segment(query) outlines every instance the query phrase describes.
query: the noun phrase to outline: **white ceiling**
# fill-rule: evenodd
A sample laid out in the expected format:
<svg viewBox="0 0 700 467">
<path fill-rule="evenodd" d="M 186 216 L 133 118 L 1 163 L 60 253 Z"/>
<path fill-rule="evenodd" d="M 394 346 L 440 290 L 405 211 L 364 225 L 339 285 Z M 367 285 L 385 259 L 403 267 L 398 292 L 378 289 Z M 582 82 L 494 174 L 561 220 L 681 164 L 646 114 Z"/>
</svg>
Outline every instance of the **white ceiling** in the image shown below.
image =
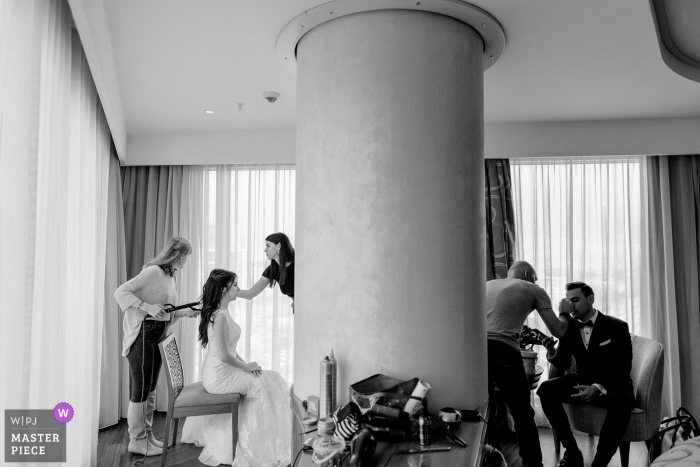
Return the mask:
<svg viewBox="0 0 700 467">
<path fill-rule="evenodd" d="M 275 51 L 277 37 L 285 25 L 302 12 L 326 2 L 315 0 L 69 0 L 112 127 L 122 124 L 127 135 L 295 128 L 296 78 L 281 65 Z M 498 62 L 485 72 L 485 123 L 500 123 L 700 117 L 700 84 L 677 75 L 662 62 L 649 3 L 643 0 L 476 0 L 469 2 L 489 12 L 501 23 L 506 35 L 506 47 Z M 264 91 L 277 91 L 282 97 L 273 105 L 262 98 Z M 238 111 L 238 103 L 244 103 L 243 110 Z M 210 116 L 204 110 L 215 110 Z"/>
</svg>

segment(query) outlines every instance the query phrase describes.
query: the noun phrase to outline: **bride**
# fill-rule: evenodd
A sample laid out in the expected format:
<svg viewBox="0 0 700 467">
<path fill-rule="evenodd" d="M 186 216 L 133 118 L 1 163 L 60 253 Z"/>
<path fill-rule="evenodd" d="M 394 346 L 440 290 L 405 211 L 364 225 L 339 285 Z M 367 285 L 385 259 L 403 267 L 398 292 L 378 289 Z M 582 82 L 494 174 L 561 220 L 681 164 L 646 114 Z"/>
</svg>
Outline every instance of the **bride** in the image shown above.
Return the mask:
<svg viewBox="0 0 700 467">
<path fill-rule="evenodd" d="M 245 363 L 235 350 L 242 330 L 230 316 L 227 308 L 229 303 L 235 299 L 239 290 L 236 273 L 216 268 L 211 273 L 203 288 L 202 309 L 199 330 L 199 340 L 204 348 L 208 348 L 202 369 L 202 382 L 205 389 L 211 394 L 239 393 L 244 395 L 239 406 L 239 437 L 236 449 L 235 466 L 256 467 L 272 467 L 287 466 L 291 460 L 291 412 L 288 386 L 279 373 L 262 369 L 256 362 Z M 198 461 L 208 465 L 232 464 L 232 441 L 231 414 L 226 414 L 192 417 L 186 418 L 182 433 L 182 441 L 204 447 Z"/>
</svg>

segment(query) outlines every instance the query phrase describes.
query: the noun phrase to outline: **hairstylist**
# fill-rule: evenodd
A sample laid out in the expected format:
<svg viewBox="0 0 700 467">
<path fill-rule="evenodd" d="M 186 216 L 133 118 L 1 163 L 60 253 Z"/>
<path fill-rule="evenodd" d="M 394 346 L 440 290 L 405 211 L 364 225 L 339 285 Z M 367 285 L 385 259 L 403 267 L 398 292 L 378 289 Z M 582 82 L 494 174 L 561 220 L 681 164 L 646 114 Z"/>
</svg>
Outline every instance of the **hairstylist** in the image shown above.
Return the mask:
<svg viewBox="0 0 700 467">
<path fill-rule="evenodd" d="M 269 235 L 266 239 L 264 252 L 271 263 L 262 273 L 262 277 L 248 290 L 239 290 L 237 297 L 250 300 L 259 295 L 268 285 L 271 289 L 276 283 L 279 283 L 281 292 L 286 295 L 292 298 L 292 310 L 294 311 L 294 249 L 288 237 L 283 233 L 278 232 Z"/>
<path fill-rule="evenodd" d="M 125 313 L 123 323 L 124 334 L 122 355 L 127 358 L 130 369 L 130 400 L 127 417 L 130 440 L 128 447 L 128 452 L 150 456 L 161 455 L 163 443 L 155 439 L 151 431 L 155 398 L 155 390 L 161 366 L 161 358 L 157 345 L 165 337 L 169 326 L 181 317 L 198 317 L 198 311 L 187 309 L 167 313 L 162 305 L 169 304 L 175 305 L 177 301 L 176 281 L 178 270 L 184 266 L 191 252 L 191 245 L 185 238 L 173 237 L 158 256 L 145 265 L 139 275 L 119 287 L 114 295 L 120 307 Z"/>
</svg>

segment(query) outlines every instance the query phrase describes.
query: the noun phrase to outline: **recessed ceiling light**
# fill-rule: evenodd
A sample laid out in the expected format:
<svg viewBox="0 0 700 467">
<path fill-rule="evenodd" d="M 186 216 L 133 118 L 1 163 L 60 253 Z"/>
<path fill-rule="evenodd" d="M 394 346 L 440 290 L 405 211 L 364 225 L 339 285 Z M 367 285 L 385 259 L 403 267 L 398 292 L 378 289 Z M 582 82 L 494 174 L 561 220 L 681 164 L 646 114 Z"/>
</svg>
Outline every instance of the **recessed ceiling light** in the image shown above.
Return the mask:
<svg viewBox="0 0 700 467">
<path fill-rule="evenodd" d="M 205 113 L 209 114 L 213 114 L 215 112 L 212 110 L 205 110 Z"/>
</svg>

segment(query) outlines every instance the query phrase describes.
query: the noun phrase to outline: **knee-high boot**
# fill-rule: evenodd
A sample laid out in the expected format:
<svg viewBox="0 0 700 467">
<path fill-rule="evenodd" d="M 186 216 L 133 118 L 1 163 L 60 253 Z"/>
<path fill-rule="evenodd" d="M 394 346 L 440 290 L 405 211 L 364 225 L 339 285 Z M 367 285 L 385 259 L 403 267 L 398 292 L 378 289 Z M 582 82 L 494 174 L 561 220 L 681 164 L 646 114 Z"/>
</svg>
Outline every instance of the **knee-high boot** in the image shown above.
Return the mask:
<svg viewBox="0 0 700 467">
<path fill-rule="evenodd" d="M 129 402 L 127 418 L 128 424 L 128 429 L 130 440 L 128 447 L 128 451 L 132 453 L 150 456 L 162 455 L 162 448 L 156 446 L 149 442 L 145 424 L 146 402 L 138 403 Z"/>
<path fill-rule="evenodd" d="M 156 439 L 152 432 L 152 427 L 153 415 L 155 406 L 156 398 L 156 391 L 149 392 L 148 398 L 145 403 L 146 405 L 146 412 L 145 425 L 148 438 L 149 442 L 153 445 L 162 448 L 163 446 L 163 442 Z"/>
</svg>

